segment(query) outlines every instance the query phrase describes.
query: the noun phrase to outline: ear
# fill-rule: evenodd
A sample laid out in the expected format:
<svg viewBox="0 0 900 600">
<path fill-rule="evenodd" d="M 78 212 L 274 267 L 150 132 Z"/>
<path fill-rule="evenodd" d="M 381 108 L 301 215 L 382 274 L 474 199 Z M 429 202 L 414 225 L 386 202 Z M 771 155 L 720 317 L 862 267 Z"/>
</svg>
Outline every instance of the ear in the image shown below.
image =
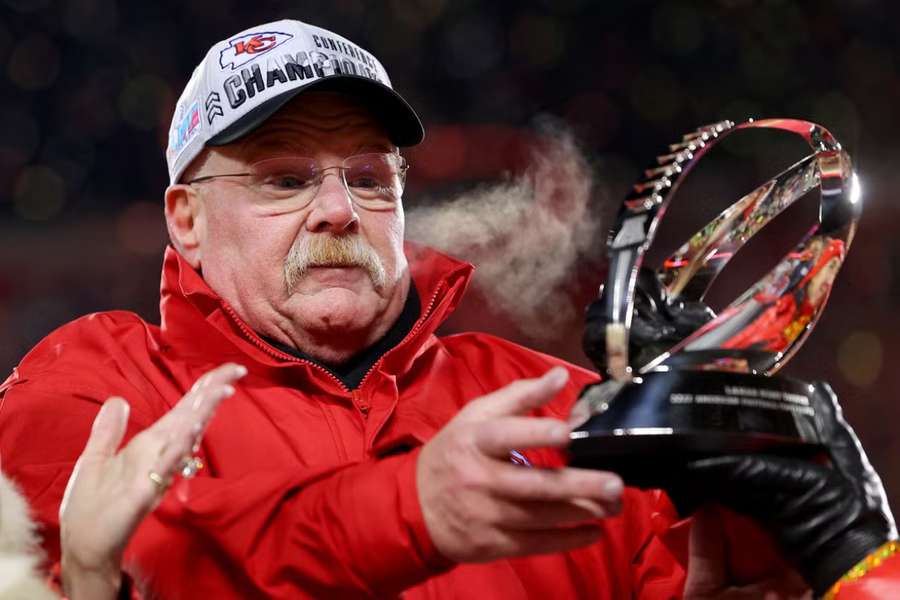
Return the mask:
<svg viewBox="0 0 900 600">
<path fill-rule="evenodd" d="M 203 200 L 197 190 L 190 185 L 180 184 L 172 184 L 165 191 L 165 215 L 170 238 L 177 249 L 193 268 L 200 270 L 202 242 L 205 238 L 205 220 Z"/>
</svg>

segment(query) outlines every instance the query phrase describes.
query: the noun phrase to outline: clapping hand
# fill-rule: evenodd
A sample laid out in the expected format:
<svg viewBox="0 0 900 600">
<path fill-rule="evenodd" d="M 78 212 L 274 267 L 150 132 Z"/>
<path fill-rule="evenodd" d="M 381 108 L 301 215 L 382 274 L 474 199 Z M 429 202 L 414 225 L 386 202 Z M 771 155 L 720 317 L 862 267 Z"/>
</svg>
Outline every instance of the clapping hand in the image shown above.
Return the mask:
<svg viewBox="0 0 900 600">
<path fill-rule="evenodd" d="M 136 435 L 126 446 L 117 452 L 126 431 L 129 407 L 124 399 L 115 396 L 106 401 L 95 419 L 90 436 L 69 480 L 60 508 L 60 526 L 63 582 L 66 593 L 73 600 L 114 598 L 120 588 L 122 555 L 129 539 L 143 518 L 157 506 L 183 462 L 191 456 L 206 426 L 220 402 L 234 393 L 233 383 L 246 374 L 246 367 L 234 364 L 225 364 L 203 375 L 176 406 L 150 427 Z"/>
</svg>

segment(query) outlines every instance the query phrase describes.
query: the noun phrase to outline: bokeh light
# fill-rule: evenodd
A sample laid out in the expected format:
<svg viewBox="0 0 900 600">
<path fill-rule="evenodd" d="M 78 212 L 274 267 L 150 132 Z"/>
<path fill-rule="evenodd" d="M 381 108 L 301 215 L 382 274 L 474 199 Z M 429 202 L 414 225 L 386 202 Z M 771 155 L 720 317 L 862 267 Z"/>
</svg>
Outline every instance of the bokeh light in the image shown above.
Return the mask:
<svg viewBox="0 0 900 600">
<path fill-rule="evenodd" d="M 556 64 L 560 59 L 565 49 L 565 42 L 566 38 L 562 23 L 553 17 L 542 16 L 530 13 L 525 13 L 517 19 L 510 32 L 510 51 L 532 66 L 538 68 Z"/>
<path fill-rule="evenodd" d="M 118 107 L 124 121 L 136 128 L 146 130 L 151 130 L 160 125 L 161 121 L 170 116 L 167 110 L 174 94 L 164 80 L 154 75 L 140 75 L 129 80 L 122 89 L 119 96 Z"/>
<path fill-rule="evenodd" d="M 837 351 L 837 362 L 841 375 L 850 383 L 859 388 L 868 388 L 876 383 L 881 372 L 883 360 L 883 349 L 881 340 L 877 334 L 867 331 L 858 331 L 847 336 L 839 345 Z"/>
<path fill-rule="evenodd" d="M 55 171 L 49 167 L 40 165 L 25 168 L 18 177 L 14 187 L 13 198 L 16 211 L 22 218 L 31 221 L 44 221 L 57 215 L 64 205 L 66 194 L 65 184 L 61 176 Z"/>
<path fill-rule="evenodd" d="M 81 189 L 94 165 L 96 154 L 96 146 L 88 139 L 78 138 L 55 132 L 43 143 L 40 155 L 40 161 L 52 167 L 65 181 L 70 192 Z"/>
<path fill-rule="evenodd" d="M 33 34 L 17 43 L 10 55 L 8 66 L 8 77 L 16 85 L 23 89 L 31 91 L 44 89 L 50 86 L 55 82 L 59 72 L 59 51 L 55 43 L 48 36 Z"/>
</svg>

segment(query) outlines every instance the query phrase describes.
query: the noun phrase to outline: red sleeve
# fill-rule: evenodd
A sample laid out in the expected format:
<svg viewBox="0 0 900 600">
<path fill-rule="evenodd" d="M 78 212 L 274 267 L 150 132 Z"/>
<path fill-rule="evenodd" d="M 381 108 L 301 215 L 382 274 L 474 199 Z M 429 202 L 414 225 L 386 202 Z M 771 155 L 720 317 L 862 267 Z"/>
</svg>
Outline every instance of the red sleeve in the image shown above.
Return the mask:
<svg viewBox="0 0 900 600">
<path fill-rule="evenodd" d="M 223 480 L 204 475 L 175 485 L 155 513 L 139 527 L 126 552 L 125 568 L 139 588 L 147 584 L 159 597 L 260 597 L 278 598 L 391 595 L 453 566 L 431 544 L 418 502 L 415 474 L 417 451 L 403 455 L 325 470 L 266 470 L 263 464 L 258 472 L 237 480 Z M 59 561 L 58 507 L 72 468 L 87 439 L 96 412 L 106 394 L 38 391 L 28 381 L 16 380 L 0 386 L 0 448 L 3 469 L 19 484 L 34 509 L 51 563 Z M 127 438 L 153 421 L 134 421 L 141 408 L 133 411 Z M 130 399 L 141 398 L 137 391 L 113 390 Z"/>
<path fill-rule="evenodd" d="M 160 573 L 182 570 L 186 560 L 198 576 L 214 571 L 226 581 L 208 577 L 201 589 L 232 597 L 256 597 L 263 594 L 266 598 L 392 596 L 453 566 L 436 551 L 427 532 L 419 506 L 415 480 L 416 451 L 407 454 L 321 472 L 262 471 L 231 482 L 203 476 L 176 484 L 153 516 L 142 525 L 126 556 L 126 563 L 135 559 L 134 549 L 141 552 L 140 568 Z M 153 591 L 164 597 L 177 592 L 190 595 L 191 585 L 177 579 L 160 583 Z"/>
</svg>

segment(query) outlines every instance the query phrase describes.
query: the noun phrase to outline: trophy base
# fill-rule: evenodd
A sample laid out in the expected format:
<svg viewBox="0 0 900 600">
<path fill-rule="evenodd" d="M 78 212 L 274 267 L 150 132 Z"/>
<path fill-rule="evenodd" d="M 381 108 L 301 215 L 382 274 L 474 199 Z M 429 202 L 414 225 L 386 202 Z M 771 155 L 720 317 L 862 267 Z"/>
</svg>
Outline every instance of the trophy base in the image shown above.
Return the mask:
<svg viewBox="0 0 900 600">
<path fill-rule="evenodd" d="M 630 485 L 646 488 L 668 487 L 687 462 L 706 457 L 758 452 L 792 455 L 813 455 L 822 448 L 810 397 L 818 391 L 814 386 L 792 378 L 762 376 L 728 372 L 671 370 L 646 373 L 640 380 L 624 385 L 608 403 L 608 407 L 572 432 L 569 453 L 571 466 L 613 471 L 617 473 Z M 603 384 L 588 391 L 600 390 Z"/>
</svg>

